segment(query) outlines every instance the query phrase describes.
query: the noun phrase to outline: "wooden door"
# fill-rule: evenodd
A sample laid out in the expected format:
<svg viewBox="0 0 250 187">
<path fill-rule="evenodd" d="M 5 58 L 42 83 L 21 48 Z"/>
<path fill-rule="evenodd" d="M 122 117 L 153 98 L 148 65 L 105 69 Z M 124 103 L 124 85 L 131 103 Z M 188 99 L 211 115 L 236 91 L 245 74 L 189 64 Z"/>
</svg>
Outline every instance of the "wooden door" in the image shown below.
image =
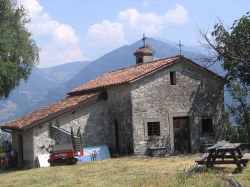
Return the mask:
<svg viewBox="0 0 250 187">
<path fill-rule="evenodd" d="M 183 154 L 190 153 L 190 134 L 189 125 L 189 121 L 188 117 L 175 117 L 174 119 L 173 117 L 173 121 L 174 137 L 174 149 L 175 153 L 179 154 Z"/>
</svg>

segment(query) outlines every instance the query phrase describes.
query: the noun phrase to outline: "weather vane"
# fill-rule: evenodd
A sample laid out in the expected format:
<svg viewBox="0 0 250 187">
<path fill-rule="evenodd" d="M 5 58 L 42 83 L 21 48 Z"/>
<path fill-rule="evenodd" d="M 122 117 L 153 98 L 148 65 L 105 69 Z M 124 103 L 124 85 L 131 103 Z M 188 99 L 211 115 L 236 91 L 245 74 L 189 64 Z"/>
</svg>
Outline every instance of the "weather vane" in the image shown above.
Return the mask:
<svg viewBox="0 0 250 187">
<path fill-rule="evenodd" d="M 143 39 L 142 37 L 144 48 L 146 45 L 146 40 L 147 38 L 143 32 Z"/>
<path fill-rule="evenodd" d="M 180 39 L 178 44 L 175 44 L 179 46 L 180 54 L 181 56 L 182 50 L 182 46 L 185 46 L 183 45 L 182 45 Z"/>
</svg>

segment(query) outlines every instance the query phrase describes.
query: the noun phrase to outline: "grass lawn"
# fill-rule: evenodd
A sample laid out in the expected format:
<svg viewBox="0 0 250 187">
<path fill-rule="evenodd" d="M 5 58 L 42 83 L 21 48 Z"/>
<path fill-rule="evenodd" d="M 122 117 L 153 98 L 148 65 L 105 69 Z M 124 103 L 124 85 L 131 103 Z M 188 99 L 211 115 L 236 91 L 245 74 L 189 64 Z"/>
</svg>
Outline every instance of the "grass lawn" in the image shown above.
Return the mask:
<svg viewBox="0 0 250 187">
<path fill-rule="evenodd" d="M 244 186 L 250 186 L 250 163 L 248 167 L 244 168 L 242 173 L 238 174 L 231 174 L 235 168 L 235 165 L 220 166 L 221 169 L 214 170 L 207 170 L 202 172 L 191 174 L 186 174 L 184 171 L 194 164 L 195 156 L 182 156 L 180 157 L 156 158 L 137 158 L 133 157 L 115 158 L 107 160 L 67 166 L 61 166 L 46 168 L 39 168 L 27 170 L 9 172 L 0 174 L 0 186 L 78 186 L 154 186 L 224 186 L 229 186 L 228 182 L 223 179 L 227 176 L 229 176 L 239 181 Z"/>
</svg>

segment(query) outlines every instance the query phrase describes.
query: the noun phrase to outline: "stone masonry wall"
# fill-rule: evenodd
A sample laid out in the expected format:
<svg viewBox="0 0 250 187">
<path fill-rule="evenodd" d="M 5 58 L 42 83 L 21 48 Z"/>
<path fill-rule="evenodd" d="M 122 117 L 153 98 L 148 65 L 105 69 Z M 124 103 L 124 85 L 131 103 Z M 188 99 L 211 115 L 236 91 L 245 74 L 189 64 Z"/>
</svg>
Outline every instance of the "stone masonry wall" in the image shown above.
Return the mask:
<svg viewBox="0 0 250 187">
<path fill-rule="evenodd" d="M 38 155 L 48 154 L 48 153 L 45 148 L 43 148 L 44 146 L 47 147 L 50 145 L 54 145 L 55 143 L 55 141 L 49 137 L 49 129 L 48 127 L 49 123 L 46 123 L 34 128 L 33 129 L 33 139 L 34 159 L 33 157 L 34 161 L 36 159 Z"/>
<path fill-rule="evenodd" d="M 119 129 L 119 145 L 120 149 L 119 152 L 124 154 L 128 154 L 132 153 L 133 149 L 132 131 L 131 114 L 131 108 L 130 89 L 129 85 L 122 85 L 120 86 L 112 87 L 107 90 L 107 94 L 108 96 L 107 100 L 99 100 L 98 102 L 86 107 L 79 109 L 68 114 L 60 117 L 52 121 L 52 125 L 58 123 L 60 127 L 70 132 L 72 126 L 75 134 L 79 126 L 81 127 L 83 146 L 86 147 L 100 145 L 107 145 L 112 153 L 116 152 L 115 147 L 115 138 L 114 125 L 115 119 L 118 123 Z M 45 154 L 47 150 L 43 149 L 39 149 L 44 145 L 47 146 L 50 144 L 54 144 L 54 140 L 50 139 L 48 135 L 48 123 L 39 127 L 34 128 L 34 155 Z"/>
<path fill-rule="evenodd" d="M 192 152 L 198 152 L 200 144 L 201 133 L 200 132 L 202 117 L 208 116 L 213 118 L 215 133 L 213 139 L 215 141 L 223 138 L 225 129 L 223 121 L 224 107 L 223 82 L 217 78 L 211 76 L 214 76 L 185 62 L 181 62 L 163 70 L 159 71 L 147 77 L 134 82 L 131 87 L 132 113 L 133 113 L 132 124 L 133 122 L 134 152 L 136 154 L 147 154 L 148 147 L 151 146 L 166 147 L 168 152 L 172 152 L 174 148 L 173 145 L 173 117 L 189 116 L 190 129 L 191 149 Z M 146 139 L 145 128 L 147 121 L 160 121 L 162 126 L 162 136 L 157 140 L 151 141 Z M 171 85 L 170 83 L 170 71 L 176 71 L 177 85 Z"/>
<path fill-rule="evenodd" d="M 107 89 L 108 97 L 108 117 L 109 131 L 109 135 L 110 149 L 111 153 L 130 154 L 134 153 L 133 152 L 133 140 L 132 123 L 131 102 L 130 85 L 126 84 L 122 84 L 124 85 L 118 85 Z M 119 150 L 116 150 L 115 129 L 115 120 L 117 121 L 119 133 L 118 138 L 119 136 Z"/>
<path fill-rule="evenodd" d="M 60 128 L 62 128 L 70 132 L 72 126 L 75 134 L 78 128 L 80 127 L 82 134 L 82 139 L 84 148 L 85 147 L 100 145 L 108 145 L 108 141 L 107 116 L 107 106 L 106 101 L 102 100 L 95 103 L 59 117 L 50 122 L 54 124 L 58 123 Z M 55 144 L 54 140 L 49 137 L 48 131 L 48 127 L 49 123 L 47 123 L 33 129 L 34 143 L 34 160 L 37 155 L 45 154 L 47 153 L 45 149 L 41 149 L 42 146 L 46 146 Z"/>
<path fill-rule="evenodd" d="M 72 126 L 75 134 L 79 126 L 81 127 L 83 146 L 86 147 L 94 146 L 99 145 L 106 145 L 108 144 L 107 111 L 107 101 L 105 100 L 99 100 L 99 101 L 89 106 L 70 114 L 70 115 L 59 118 L 59 123 L 60 127 L 70 132 Z"/>
<path fill-rule="evenodd" d="M 108 145 L 111 153 L 130 154 L 147 154 L 147 151 L 150 146 L 165 147 L 170 154 L 174 150 L 173 123 L 173 117 L 188 116 L 190 125 L 190 136 L 192 152 L 197 152 L 201 144 L 211 141 L 210 143 L 224 138 L 225 127 L 223 122 L 224 108 L 223 82 L 212 74 L 198 68 L 184 61 L 162 70 L 156 72 L 151 75 L 129 84 L 118 85 L 107 88 L 107 100 L 101 99 L 97 102 L 88 106 L 84 106 L 60 117 L 51 121 L 52 124 L 59 124 L 59 126 L 69 132 L 72 126 L 75 133 L 80 126 L 82 134 L 83 146 L 86 147 L 100 145 Z M 34 160 L 38 155 L 48 153 L 40 147 L 55 143 L 48 135 L 48 122 L 37 127 L 30 131 L 33 136 L 27 136 L 27 138 L 32 137 L 34 141 L 28 140 L 34 144 L 25 143 L 24 147 L 30 147 L 34 154 L 31 154 Z M 162 136 L 155 140 L 149 140 L 145 132 L 146 123 L 152 121 L 160 121 L 162 132 Z M 204 117 L 212 117 L 214 125 L 214 132 L 213 136 L 201 134 L 201 119 Z M 177 85 L 170 85 L 170 71 L 176 71 Z M 118 125 L 119 150 L 116 149 L 115 120 Z"/>
</svg>

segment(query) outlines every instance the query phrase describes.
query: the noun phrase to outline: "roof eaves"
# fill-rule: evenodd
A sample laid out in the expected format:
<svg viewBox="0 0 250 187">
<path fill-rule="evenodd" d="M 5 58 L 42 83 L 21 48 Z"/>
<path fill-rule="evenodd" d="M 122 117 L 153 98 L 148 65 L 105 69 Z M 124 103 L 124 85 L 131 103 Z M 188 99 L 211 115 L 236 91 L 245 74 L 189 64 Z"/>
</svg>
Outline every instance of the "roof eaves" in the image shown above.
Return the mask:
<svg viewBox="0 0 250 187">
<path fill-rule="evenodd" d="M 40 125 L 45 123 L 59 116 L 61 116 L 72 111 L 73 110 L 77 109 L 84 106 L 87 106 L 94 103 L 98 100 L 101 93 L 96 93 L 98 94 L 91 96 L 93 97 L 87 98 L 87 99 L 80 102 L 76 105 L 69 107 L 68 107 L 57 112 L 49 115 L 45 117 L 31 123 L 26 125 L 27 126 L 22 127 L 10 126 L 1 126 L 1 129 L 4 130 L 8 130 L 6 129 L 13 130 L 22 131 L 26 131 Z"/>
<path fill-rule="evenodd" d="M 40 125 L 54 119 L 55 118 L 59 116 L 65 115 L 66 114 L 70 112 L 72 112 L 72 110 L 74 110 L 84 106 L 84 107 L 92 104 L 98 101 L 99 97 L 100 94 L 96 95 L 95 95 L 82 101 L 76 105 L 66 108 L 53 114 L 51 114 L 45 118 L 39 120 L 35 122 L 34 122 L 28 126 L 26 126 L 22 129 L 25 131 L 29 130 L 30 129 Z"/>
</svg>

